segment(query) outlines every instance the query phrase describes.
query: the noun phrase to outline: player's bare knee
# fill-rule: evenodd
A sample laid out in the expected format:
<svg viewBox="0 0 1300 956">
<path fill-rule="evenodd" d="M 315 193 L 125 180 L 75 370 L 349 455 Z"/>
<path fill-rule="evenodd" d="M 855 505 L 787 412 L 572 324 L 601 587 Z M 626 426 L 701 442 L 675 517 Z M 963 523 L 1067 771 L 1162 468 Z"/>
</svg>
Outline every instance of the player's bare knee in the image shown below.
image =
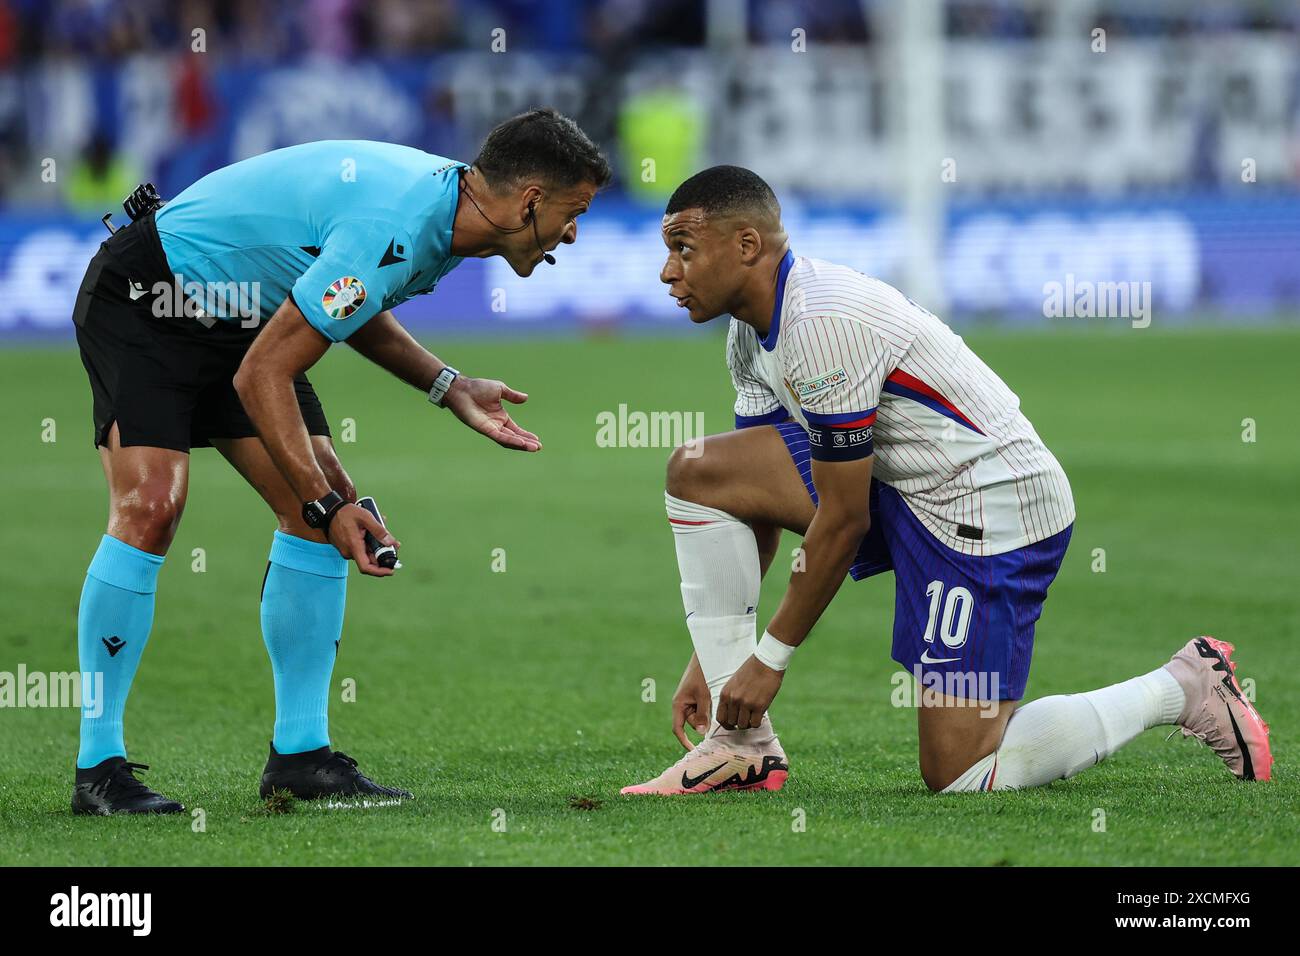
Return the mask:
<svg viewBox="0 0 1300 956">
<path fill-rule="evenodd" d="M 161 489 L 142 486 L 124 495 L 115 503 L 110 521 L 110 532 L 135 547 L 153 553 L 165 553 L 174 537 L 184 508 L 184 499 L 176 496 L 170 486 Z"/>
<path fill-rule="evenodd" d="M 997 749 L 997 741 L 987 744 L 981 743 L 972 747 L 968 744 L 943 748 L 922 749 L 920 755 L 920 770 L 922 778 L 927 788 L 933 792 L 942 792 L 975 765 Z"/>
<path fill-rule="evenodd" d="M 703 474 L 706 467 L 704 456 L 700 454 L 701 446 L 690 447 L 683 445 L 675 448 L 670 455 L 667 463 L 665 488 L 668 493 L 674 497 L 690 501 L 695 500 L 705 479 Z"/>
<path fill-rule="evenodd" d="M 941 792 L 953 783 L 960 775 L 962 771 L 954 770 L 949 766 L 939 765 L 928 765 L 923 761 L 921 765 L 921 773 L 923 781 L 928 789 L 932 792 Z"/>
<path fill-rule="evenodd" d="M 972 754 L 950 751 L 940 754 L 927 754 L 923 750 L 920 761 L 920 770 L 923 781 L 930 792 L 941 792 L 947 788 L 981 758 Z"/>
</svg>

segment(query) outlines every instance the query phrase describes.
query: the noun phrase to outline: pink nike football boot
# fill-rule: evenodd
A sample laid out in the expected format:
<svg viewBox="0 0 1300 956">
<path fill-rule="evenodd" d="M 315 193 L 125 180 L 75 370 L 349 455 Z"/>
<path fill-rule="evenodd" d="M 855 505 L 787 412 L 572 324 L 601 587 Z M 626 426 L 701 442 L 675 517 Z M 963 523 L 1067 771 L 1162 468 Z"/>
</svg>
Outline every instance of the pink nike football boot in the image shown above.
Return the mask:
<svg viewBox="0 0 1300 956">
<path fill-rule="evenodd" d="M 1269 743 L 1269 729 L 1251 702 L 1246 699 L 1235 677 L 1236 664 L 1230 659 L 1234 649 L 1232 644 L 1203 635 L 1190 641 L 1164 666 L 1178 681 L 1187 699 L 1177 721 L 1186 736 L 1198 738 L 1212 748 L 1239 779 L 1266 781 L 1270 779 L 1273 760 Z"/>
<path fill-rule="evenodd" d="M 705 793 L 729 790 L 780 790 L 788 778 L 789 770 L 786 756 L 776 736 L 754 748 L 731 745 L 722 733 L 710 736 L 656 778 L 643 783 L 623 788 L 620 793 L 626 795 L 672 795 Z"/>
</svg>

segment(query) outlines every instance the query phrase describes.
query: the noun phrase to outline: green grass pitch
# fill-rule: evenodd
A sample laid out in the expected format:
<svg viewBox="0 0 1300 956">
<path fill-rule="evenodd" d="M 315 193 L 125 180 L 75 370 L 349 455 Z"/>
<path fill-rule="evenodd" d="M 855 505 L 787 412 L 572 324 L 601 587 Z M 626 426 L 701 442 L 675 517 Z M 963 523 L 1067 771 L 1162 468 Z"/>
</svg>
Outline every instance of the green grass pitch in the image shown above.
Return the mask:
<svg viewBox="0 0 1300 956">
<path fill-rule="evenodd" d="M 313 376 L 337 435 L 351 418 L 356 441 L 338 446 L 360 490 L 377 496 L 404 545 L 404 570 L 388 581 L 353 577 L 332 702 L 333 741 L 380 781 L 412 788 L 417 800 L 398 808 L 264 813 L 255 794 L 272 722 L 272 684 L 258 625 L 258 596 L 273 524 L 259 500 L 213 450 L 195 452 L 188 510 L 160 580 L 155 627 L 126 716 L 131 758 L 153 766 L 144 779 L 205 815 L 202 833 L 190 817 L 79 819 L 67 811 L 78 719 L 72 709 L 0 709 L 0 864 L 646 864 L 1294 864 L 1300 861 L 1299 780 L 1289 745 L 1300 727 L 1300 616 L 1297 612 L 1300 449 L 1294 367 L 1300 333 L 1294 329 L 1164 332 L 1124 330 L 970 334 L 971 345 L 1007 380 L 1072 479 L 1079 515 L 1070 552 L 1040 620 L 1028 697 L 1090 689 L 1157 667 L 1189 637 L 1206 632 L 1238 644 L 1239 676 L 1251 678 L 1278 757 L 1273 784 L 1238 784 L 1206 747 L 1156 729 L 1078 778 L 1029 792 L 937 797 L 925 792 L 916 767 L 915 714 L 891 705 L 892 576 L 845 586 L 795 663 L 772 713 L 793 764 L 783 792 L 675 799 L 620 799 L 617 788 L 656 773 L 680 753 L 668 730 L 670 699 L 689 651 L 661 494 L 666 449 L 598 448 L 596 414 L 617 409 L 703 411 L 708 432 L 730 428 L 730 389 L 716 332 L 672 338 L 440 342 L 434 349 L 460 367 L 533 392 L 517 418 L 545 440 L 541 455 L 510 454 L 473 435 L 343 347 L 332 351 Z M 0 351 L 0 416 L 8 546 L 0 570 L 0 671 L 75 671 L 75 613 L 84 570 L 103 528 L 107 495 L 90 439 L 89 390 L 74 349 L 26 348 Z M 760 623 L 773 611 L 789 571 L 781 557 L 765 584 Z M 355 681 L 355 702 L 340 701 L 343 680 Z M 54 420 L 57 441 L 42 441 L 43 420 Z M 1243 441 L 1244 418 L 1255 421 L 1256 441 Z M 1094 550 L 1105 549 L 1105 573 L 1094 572 Z M 645 679 L 655 681 L 655 701 L 642 700 Z M 201 547 L 207 570 L 192 570 Z"/>
</svg>

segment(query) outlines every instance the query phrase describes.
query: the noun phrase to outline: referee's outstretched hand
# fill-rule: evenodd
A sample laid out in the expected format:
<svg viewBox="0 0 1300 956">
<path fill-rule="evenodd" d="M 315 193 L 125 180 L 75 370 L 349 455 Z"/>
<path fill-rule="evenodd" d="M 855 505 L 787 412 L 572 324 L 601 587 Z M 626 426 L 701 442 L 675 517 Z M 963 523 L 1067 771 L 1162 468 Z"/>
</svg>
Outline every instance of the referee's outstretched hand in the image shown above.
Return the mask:
<svg viewBox="0 0 1300 956">
<path fill-rule="evenodd" d="M 460 376 L 453 384 L 444 401 L 445 406 L 463 423 L 507 448 L 532 452 L 541 450 L 542 444 L 536 435 L 522 428 L 514 422 L 503 406 L 503 400 L 515 404 L 521 404 L 527 400 L 527 394 L 511 388 L 501 381 Z"/>
<path fill-rule="evenodd" d="M 367 550 L 365 544 L 365 532 L 369 530 L 382 544 L 400 548 L 400 544 L 367 510 L 350 502 L 341 507 L 330 522 L 328 530 L 328 539 L 345 558 L 355 561 L 359 570 L 365 574 L 376 576 L 388 576 L 394 573 L 394 569 L 381 566 Z"/>
</svg>

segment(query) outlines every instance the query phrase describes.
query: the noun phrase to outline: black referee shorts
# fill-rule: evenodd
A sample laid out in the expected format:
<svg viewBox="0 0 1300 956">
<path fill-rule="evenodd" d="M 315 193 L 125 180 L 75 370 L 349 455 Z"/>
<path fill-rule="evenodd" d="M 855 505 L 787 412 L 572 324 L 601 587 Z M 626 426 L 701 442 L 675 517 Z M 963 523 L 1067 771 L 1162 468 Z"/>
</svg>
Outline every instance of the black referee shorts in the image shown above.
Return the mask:
<svg viewBox="0 0 1300 956">
<path fill-rule="evenodd" d="M 211 445 L 211 439 L 256 437 L 256 432 L 233 387 L 233 376 L 261 327 L 243 328 L 238 321 L 215 320 L 210 327 L 189 316 L 158 317 L 154 313 L 154 286 L 161 281 L 171 287 L 173 279 L 151 214 L 122 228 L 103 243 L 90 263 L 77 296 L 73 319 L 82 361 L 91 382 L 95 446 L 106 446 L 111 425 L 117 421 L 121 446 L 152 446 L 182 451 Z M 305 374 L 294 381 L 303 421 L 311 435 L 330 435 L 323 408 Z"/>
</svg>

